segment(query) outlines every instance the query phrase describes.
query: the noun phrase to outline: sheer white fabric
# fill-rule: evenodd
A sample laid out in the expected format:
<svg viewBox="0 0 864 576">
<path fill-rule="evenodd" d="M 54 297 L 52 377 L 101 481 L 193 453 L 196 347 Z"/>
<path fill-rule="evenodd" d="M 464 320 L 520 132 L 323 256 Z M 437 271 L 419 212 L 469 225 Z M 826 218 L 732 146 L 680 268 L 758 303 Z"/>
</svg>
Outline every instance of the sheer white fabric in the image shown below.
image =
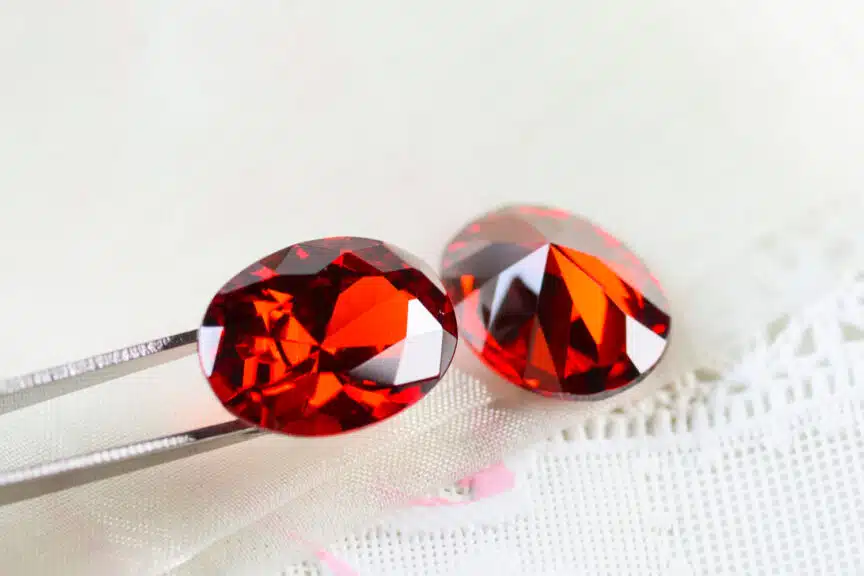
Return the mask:
<svg viewBox="0 0 864 576">
<path fill-rule="evenodd" d="M 49 24 L 26 2 L 20 18 L 0 17 L 1 38 L 13 37 L 44 62 L 10 61 L 20 86 L 3 112 L 14 133 L 51 133 L 52 139 L 1 143 L 13 169 L 0 172 L 0 190 L 18 190 L 16 209 L 0 213 L 6 272 L 0 282 L 3 373 L 28 370 L 191 327 L 216 285 L 256 257 L 304 237 L 352 233 L 381 237 L 434 262 L 450 231 L 498 203 L 530 201 L 557 205 L 591 217 L 637 250 L 664 285 L 674 310 L 670 354 L 650 381 L 608 402 L 576 405 L 540 400 L 482 374 L 463 350 L 457 367 L 423 403 L 386 423 L 341 439 L 307 440 L 270 437 L 143 472 L 0 509 L 0 564 L 11 574 L 260 574 L 317 570 L 314 555 L 362 573 L 444 572 L 458 564 L 465 574 L 530 565 L 541 571 L 659 569 L 674 564 L 708 571 L 796 563 L 818 572 L 793 543 L 825 541 L 783 504 L 805 478 L 836 489 L 837 526 L 849 526 L 860 504 L 850 489 L 860 470 L 860 437 L 843 423 L 857 415 L 833 400 L 820 404 L 844 445 L 814 439 L 813 426 L 791 417 L 763 386 L 773 380 L 810 381 L 853 365 L 837 351 L 780 355 L 782 341 L 813 323 L 808 307 L 834 293 L 847 295 L 862 261 L 860 153 L 864 129 L 855 65 L 854 5 L 795 2 L 753 4 L 631 3 L 626 9 L 592 3 L 446 2 L 408 8 L 401 2 L 327 3 L 154 3 L 81 9 Z M 191 359 L 0 417 L 0 465 L 10 467 L 225 420 Z M 515 489 L 466 506 L 438 506 L 439 500 L 471 499 L 478 484 L 510 481 L 476 474 L 505 462 Z M 39 62 L 60 79 L 71 64 L 88 89 L 79 93 L 25 73 Z M 828 560 L 855 567 L 856 533 L 851 532 Z M 77 116 L 34 105 L 26 94 L 55 93 Z M 757 512 L 776 513 L 788 538 L 773 538 L 755 521 Z M 555 542 L 596 543 L 579 558 L 556 555 Z M 90 148 L 78 145 L 82 117 L 100 125 Z M 701 502 L 711 487 L 730 490 L 728 508 Z M 26 159 L 59 148 L 54 172 Z M 593 494 L 570 506 L 553 506 L 562 490 Z M 695 520 L 732 525 L 731 540 L 723 540 Z M 86 203 L 52 192 L 64 185 L 87 190 Z M 71 58 L 54 63 L 38 50 L 44 44 Z M 796 501 L 808 523 L 815 517 L 807 494 Z M 94 33 L 80 46 L 70 21 Z M 473 480 L 430 499 L 430 495 L 466 476 Z M 107 69 L 119 77 L 106 90 L 99 75 Z M 533 520 L 544 530 L 525 551 Z M 756 399 L 725 402 L 731 394 L 749 390 Z M 829 384 L 807 388 L 805 407 Z M 474 546 L 483 550 L 470 560 L 456 554 Z M 772 451 L 754 447 L 765 439 L 772 428 Z M 47 240 L 22 243 L 38 228 Z M 858 344 L 850 339 L 837 349 L 849 354 Z"/>
</svg>

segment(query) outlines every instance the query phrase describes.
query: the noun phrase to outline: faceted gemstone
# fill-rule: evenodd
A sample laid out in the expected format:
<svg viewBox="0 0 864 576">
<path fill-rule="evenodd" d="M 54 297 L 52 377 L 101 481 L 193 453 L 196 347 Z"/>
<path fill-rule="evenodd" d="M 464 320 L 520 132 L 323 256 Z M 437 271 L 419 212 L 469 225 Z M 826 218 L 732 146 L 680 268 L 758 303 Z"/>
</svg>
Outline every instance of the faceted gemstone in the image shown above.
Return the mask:
<svg viewBox="0 0 864 576">
<path fill-rule="evenodd" d="M 571 399 L 596 398 L 638 382 L 658 363 L 666 347 L 670 324 L 667 301 L 656 279 L 627 247 L 594 224 L 563 211 L 535 206 L 512 206 L 486 215 L 467 225 L 449 244 L 443 259 L 443 282 L 455 306 L 462 338 L 486 365 L 509 381 L 541 395 Z"/>
<path fill-rule="evenodd" d="M 456 320 L 451 302 L 434 274 L 419 259 L 381 241 L 346 237 L 322 239 L 296 244 L 265 257 L 236 275 L 218 292 L 207 309 L 199 333 L 199 354 L 203 370 L 216 396 L 228 410 L 241 419 L 266 429 L 301 436 L 324 436 L 359 428 L 389 417 L 418 401 L 435 385 L 451 363 L 457 340 Z"/>
</svg>

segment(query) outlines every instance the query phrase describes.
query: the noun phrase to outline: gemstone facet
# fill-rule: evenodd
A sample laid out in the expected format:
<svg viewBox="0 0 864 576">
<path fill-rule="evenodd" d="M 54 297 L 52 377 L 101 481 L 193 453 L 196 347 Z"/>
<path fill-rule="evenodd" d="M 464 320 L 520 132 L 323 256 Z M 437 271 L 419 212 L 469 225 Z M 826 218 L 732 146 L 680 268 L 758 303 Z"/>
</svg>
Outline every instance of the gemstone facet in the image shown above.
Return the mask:
<svg viewBox="0 0 864 576">
<path fill-rule="evenodd" d="M 541 395 L 570 399 L 599 398 L 638 382 L 658 363 L 666 348 L 670 325 L 668 303 L 657 281 L 633 252 L 596 225 L 563 211 L 535 206 L 512 206 L 486 215 L 468 224 L 449 244 L 443 259 L 443 282 L 455 306 L 462 338 L 487 366 L 509 381 Z"/>
<path fill-rule="evenodd" d="M 300 436 L 325 436 L 359 428 L 390 417 L 418 401 L 437 383 L 452 361 L 457 341 L 456 320 L 451 302 L 433 272 L 422 261 L 400 249 L 376 240 L 343 236 L 295 244 L 259 260 L 235 276 L 214 297 L 205 314 L 199 333 L 198 351 L 202 367 L 216 396 L 231 413 L 243 420 L 269 430 Z"/>
</svg>

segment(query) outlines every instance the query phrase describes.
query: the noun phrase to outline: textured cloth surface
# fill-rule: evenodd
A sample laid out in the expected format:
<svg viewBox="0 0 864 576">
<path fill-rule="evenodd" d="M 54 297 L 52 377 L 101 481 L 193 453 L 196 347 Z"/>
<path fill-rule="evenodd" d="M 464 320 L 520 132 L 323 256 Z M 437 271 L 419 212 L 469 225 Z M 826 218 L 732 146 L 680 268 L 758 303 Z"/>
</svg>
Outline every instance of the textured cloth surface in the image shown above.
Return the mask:
<svg viewBox="0 0 864 576">
<path fill-rule="evenodd" d="M 804 572 L 818 573 L 796 542 L 824 542 L 833 527 L 848 528 L 833 558 L 855 568 L 855 439 L 841 403 L 821 407 L 850 444 L 799 463 L 795 441 L 810 442 L 812 429 L 786 434 L 793 420 L 765 410 L 777 392 L 759 388 L 759 401 L 725 403 L 728 394 L 777 378 L 800 379 L 803 368 L 852 368 L 836 351 L 775 367 L 770 344 L 793 320 L 862 269 L 860 150 L 864 149 L 858 3 L 765 2 L 537 3 L 447 0 L 426 4 L 379 0 L 360 3 L 85 2 L 52 6 L 14 0 L 0 5 L 0 62 L 11 87 L 0 94 L 1 212 L 0 371 L 9 376 L 194 327 L 215 289 L 253 259 L 300 240 L 343 233 L 383 238 L 435 263 L 449 234 L 497 204 L 529 201 L 560 206 L 594 219 L 637 251 L 667 289 L 674 319 L 670 352 L 653 378 L 608 402 L 585 405 L 545 401 L 487 376 L 462 351 L 456 368 L 422 403 L 384 424 L 341 438 L 314 440 L 268 437 L 165 466 L 0 509 L 0 565 L 10 574 L 276 574 L 330 553 L 368 574 L 388 568 L 447 570 L 424 556 L 446 551 L 424 547 L 431 533 L 460 545 L 506 538 L 509 554 L 477 554 L 475 573 L 507 560 L 500 572 L 536 560 L 557 541 L 597 542 L 609 548 L 535 565 L 543 571 L 662 569 L 674 560 L 697 571 L 741 573 L 729 558 L 758 568 L 798 560 Z M 192 358 L 0 417 L 0 467 L 9 468 L 226 420 Z M 840 524 L 824 526 L 803 498 L 799 515 L 780 503 L 823 471 L 838 499 L 823 502 Z M 777 485 L 766 480 L 715 508 L 699 496 L 748 476 L 759 461 Z M 569 507 L 556 505 L 561 473 L 597 461 L 596 477 L 567 475 L 574 491 L 613 489 Z M 493 493 L 512 483 L 515 488 L 476 504 L 495 516 L 476 525 L 468 507 L 432 506 L 440 501 Z M 747 443 L 747 423 L 778 430 L 773 452 Z M 780 533 L 748 522 L 743 510 L 777 513 Z M 402 512 L 440 523 L 437 532 L 421 533 Z M 695 463 L 689 444 L 712 447 L 716 461 Z M 344 537 L 393 512 L 371 537 Z M 733 526 L 714 542 L 707 523 Z M 534 520 L 548 527 L 527 546 Z M 656 546 L 638 547 L 638 536 L 648 532 Z M 752 371 L 736 371 L 747 358 L 760 360 Z M 420 498 L 421 510 L 394 512 Z M 691 433 L 705 419 L 711 435 Z M 679 478 L 665 465 L 678 457 Z M 612 526 L 634 539 L 613 539 Z M 436 490 L 473 478 L 437 497 Z"/>
<path fill-rule="evenodd" d="M 719 574 L 864 574 L 864 430 L 864 277 L 850 280 L 768 334 L 725 373 L 709 379 L 691 373 L 686 386 L 673 390 L 674 402 L 644 413 L 631 409 L 570 428 L 529 450 L 518 453 L 431 498 L 421 499 L 325 549 L 306 545 L 317 558 L 290 567 L 285 574 L 428 575 Z M 254 546 L 232 550 L 249 561 L 236 563 L 252 574 L 257 561 Z M 267 544 L 272 525 L 255 536 Z"/>
</svg>

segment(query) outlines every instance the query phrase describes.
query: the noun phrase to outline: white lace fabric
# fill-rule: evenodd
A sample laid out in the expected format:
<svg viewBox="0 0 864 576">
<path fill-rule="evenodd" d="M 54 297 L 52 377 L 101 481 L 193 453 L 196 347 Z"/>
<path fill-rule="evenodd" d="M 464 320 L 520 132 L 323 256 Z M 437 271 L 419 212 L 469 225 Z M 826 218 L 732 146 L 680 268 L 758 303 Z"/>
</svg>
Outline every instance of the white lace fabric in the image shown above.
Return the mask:
<svg viewBox="0 0 864 576">
<path fill-rule="evenodd" d="M 399 574 L 462 575 L 493 573 L 506 575 L 625 574 L 858 574 L 864 570 L 864 431 L 864 275 L 849 279 L 768 334 L 724 373 L 708 380 L 692 371 L 685 385 L 667 389 L 649 414 L 632 409 L 610 416 L 599 416 L 569 428 L 530 449 L 510 456 L 494 474 L 510 479 L 491 491 L 475 481 L 464 490 L 443 491 L 440 498 L 416 502 L 331 546 L 315 560 L 291 566 L 285 574 Z"/>
<path fill-rule="evenodd" d="M 848 3 L 633 3 L 625 10 L 605 3 L 441 2 L 411 5 L 383 0 L 334 5 L 301 1 L 293 3 L 128 3 L 60 9 L 50 23 L 31 2 L 0 22 L 0 41 L 11 38 L 29 48 L 1 51 L 17 89 L 3 92 L 1 144 L 9 169 L 0 171 L 0 190 L 16 191 L 14 209 L 0 211 L 5 276 L 0 277 L 1 370 L 11 375 L 193 327 L 214 288 L 256 257 L 304 238 L 345 233 L 380 237 L 435 263 L 449 233 L 498 204 L 530 201 L 563 207 L 593 219 L 634 248 L 664 285 L 673 310 L 670 351 L 651 379 L 608 401 L 586 404 L 548 401 L 491 378 L 461 348 L 456 368 L 417 406 L 375 427 L 330 440 L 271 437 L 0 509 L 0 572 L 12 574 L 566 574 L 855 573 L 860 561 L 861 412 L 860 387 L 861 271 L 864 267 L 859 154 L 864 133 L 854 20 L 861 8 Z M 10 468 L 227 420 L 192 358 L 0 417 L 0 466 Z M 32 94 L 53 94 L 64 107 L 41 106 Z M 56 190 L 86 191 L 85 202 Z M 8 133 L 32 135 L 32 140 L 2 140 Z M 59 89 L 71 69 L 78 83 Z"/>
</svg>

